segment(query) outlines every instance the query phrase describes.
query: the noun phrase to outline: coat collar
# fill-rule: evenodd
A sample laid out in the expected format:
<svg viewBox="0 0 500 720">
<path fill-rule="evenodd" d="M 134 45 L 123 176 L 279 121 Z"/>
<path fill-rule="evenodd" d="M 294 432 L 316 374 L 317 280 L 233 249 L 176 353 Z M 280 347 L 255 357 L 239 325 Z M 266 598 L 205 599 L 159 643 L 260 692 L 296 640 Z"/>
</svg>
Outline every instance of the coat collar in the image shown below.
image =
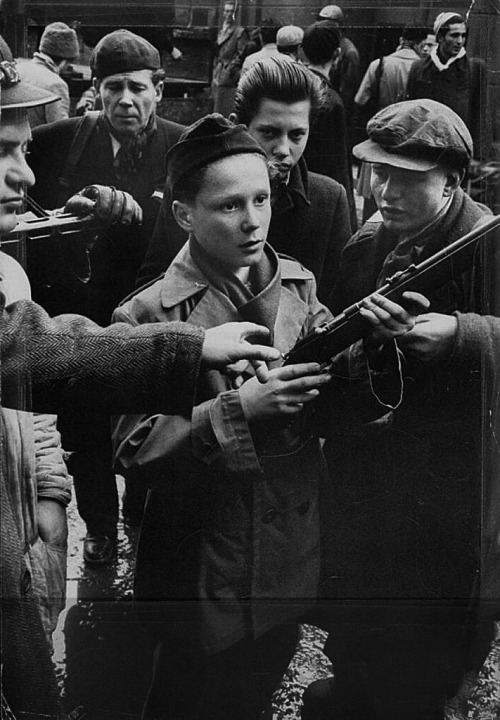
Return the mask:
<svg viewBox="0 0 500 720">
<path fill-rule="evenodd" d="M 209 281 L 203 273 L 193 261 L 189 249 L 190 244 L 186 243 L 167 270 L 161 282 L 160 295 L 161 304 L 164 309 L 169 309 L 209 289 Z M 285 256 L 278 256 L 282 281 L 305 280 L 310 279 L 311 275 L 309 271 L 305 269 L 296 261 Z M 268 249 L 274 252 L 268 244 Z"/>
<path fill-rule="evenodd" d="M 291 170 L 288 184 L 280 188 L 272 205 L 273 215 L 278 215 L 294 207 L 298 204 L 303 203 L 307 205 L 312 205 L 309 198 L 308 181 L 308 170 L 304 159 L 302 156 L 296 166 Z"/>
</svg>

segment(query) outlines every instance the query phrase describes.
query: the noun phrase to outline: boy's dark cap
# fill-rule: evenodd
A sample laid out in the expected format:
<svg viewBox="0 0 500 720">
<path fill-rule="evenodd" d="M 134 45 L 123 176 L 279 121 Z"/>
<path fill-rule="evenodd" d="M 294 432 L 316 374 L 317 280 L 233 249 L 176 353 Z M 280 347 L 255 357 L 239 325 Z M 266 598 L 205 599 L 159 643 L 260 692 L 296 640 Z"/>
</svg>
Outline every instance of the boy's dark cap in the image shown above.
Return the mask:
<svg viewBox="0 0 500 720">
<path fill-rule="evenodd" d="M 146 69 L 156 70 L 161 67 L 160 55 L 157 49 L 145 39 L 125 29 L 119 29 L 108 34 L 99 41 L 93 51 L 90 60 L 91 74 L 99 80 L 115 74 Z"/>
<path fill-rule="evenodd" d="M 219 114 L 215 113 L 206 116 L 191 125 L 183 132 L 178 143 L 171 147 L 166 156 L 166 170 L 172 187 L 176 186 L 180 179 L 216 161 L 228 156 L 244 153 L 257 153 L 266 158 L 266 153 L 257 142 L 249 133 L 245 125 L 241 124 L 236 125 Z"/>
<path fill-rule="evenodd" d="M 470 133 L 462 119 L 448 107 L 438 102 L 427 99 L 418 99 L 393 104 L 379 111 L 366 125 L 369 139 L 353 147 L 353 154 L 359 159 L 372 163 L 381 163 L 412 170 L 425 171 L 437 167 L 440 163 L 457 165 L 463 169 L 467 166 L 473 154 L 473 143 Z"/>
<path fill-rule="evenodd" d="M 54 102 L 59 100 L 59 96 L 42 88 L 29 84 L 20 78 L 17 66 L 13 59 L 11 51 L 4 39 L 0 35 L 0 109 L 4 110 L 29 108 Z"/>
</svg>

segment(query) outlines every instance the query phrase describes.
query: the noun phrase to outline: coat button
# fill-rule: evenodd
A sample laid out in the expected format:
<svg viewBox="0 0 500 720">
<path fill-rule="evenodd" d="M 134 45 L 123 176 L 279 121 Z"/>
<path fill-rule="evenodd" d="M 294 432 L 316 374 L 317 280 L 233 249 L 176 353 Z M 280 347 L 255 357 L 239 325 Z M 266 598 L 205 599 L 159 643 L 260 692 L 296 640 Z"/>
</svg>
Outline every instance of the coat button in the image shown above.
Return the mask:
<svg viewBox="0 0 500 720">
<path fill-rule="evenodd" d="M 298 510 L 299 514 L 303 515 L 307 514 L 311 506 L 311 501 L 309 500 L 305 500 L 299 507 L 298 505 Z"/>
<path fill-rule="evenodd" d="M 22 574 L 20 580 L 20 591 L 22 595 L 26 595 L 30 591 L 31 587 L 31 575 L 29 570 L 25 570 Z"/>
<path fill-rule="evenodd" d="M 267 509 L 262 518 L 262 521 L 267 524 L 272 523 L 276 517 L 277 515 L 277 511 L 274 507 L 270 507 L 272 508 Z"/>
</svg>

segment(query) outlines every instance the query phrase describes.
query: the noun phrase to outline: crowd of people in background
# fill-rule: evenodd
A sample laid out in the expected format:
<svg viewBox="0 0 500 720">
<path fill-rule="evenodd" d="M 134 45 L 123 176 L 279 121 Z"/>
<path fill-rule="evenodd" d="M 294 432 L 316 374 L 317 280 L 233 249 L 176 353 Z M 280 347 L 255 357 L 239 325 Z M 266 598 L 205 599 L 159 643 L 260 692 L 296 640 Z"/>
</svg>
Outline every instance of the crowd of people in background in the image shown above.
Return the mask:
<svg viewBox="0 0 500 720">
<path fill-rule="evenodd" d="M 473 655 L 483 661 L 489 653 L 500 600 L 499 454 L 493 438 L 499 430 L 497 365 L 500 355 L 500 324 L 492 301 L 496 252 L 488 247 L 425 293 L 409 293 L 397 303 L 377 294 L 390 278 L 494 219 L 487 197 L 470 197 L 469 164 L 495 156 L 485 62 L 467 54 L 467 20 L 455 12 L 440 12 L 432 27 L 403 26 L 396 48 L 362 68 L 358 50 L 346 34 L 344 12 L 336 5 L 323 6 L 310 26 L 282 25 L 270 16 L 252 33 L 239 23 L 236 1 L 225 2 L 213 49 L 209 113 L 186 127 L 161 116 L 165 74 L 159 48 L 136 32 L 118 28 L 85 50 L 80 29 L 56 21 L 45 28 L 32 58 L 15 63 L 5 42 L 0 43 L 0 236 L 12 233 L 22 209 L 49 218 L 64 213 L 91 219 L 70 243 L 57 236 L 27 244 L 23 266 L 0 251 L 0 292 L 2 315 L 2 518 L 7 540 L 2 545 L 2 625 L 11 638 L 3 653 L 2 717 L 64 717 L 50 661 L 51 636 L 64 603 L 68 505 L 73 485 L 79 512 L 86 525 L 83 561 L 98 569 L 116 558 L 119 509 L 116 472 L 124 476 L 123 519 L 142 528 L 136 563 L 135 598 L 162 609 L 151 683 L 142 720 L 258 720 L 295 653 L 299 623 L 309 623 L 329 633 L 324 649 L 334 674 L 300 689 L 303 720 L 444 720 L 446 702 L 459 692 Z M 298 341 L 355 303 L 367 329 L 325 365 L 313 361 L 290 366 L 281 362 Z M 87 51 L 91 82 L 83 96 L 71 103 L 65 71 Z M 25 658 L 30 634 L 39 662 Z M 170 43 L 170 59 L 181 62 L 184 54 Z M 250 334 L 270 347 L 246 343 Z"/>
</svg>

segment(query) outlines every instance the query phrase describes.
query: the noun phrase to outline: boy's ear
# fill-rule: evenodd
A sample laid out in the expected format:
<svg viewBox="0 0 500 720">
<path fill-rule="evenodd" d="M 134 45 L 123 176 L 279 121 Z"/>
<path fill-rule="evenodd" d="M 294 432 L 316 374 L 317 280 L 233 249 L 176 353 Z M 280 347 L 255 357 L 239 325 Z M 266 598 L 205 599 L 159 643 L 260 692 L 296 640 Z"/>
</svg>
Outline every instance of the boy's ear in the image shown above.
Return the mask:
<svg viewBox="0 0 500 720">
<path fill-rule="evenodd" d="M 92 84 L 95 90 L 98 95 L 100 94 L 100 87 L 101 81 L 98 79 L 93 77 Z"/>
<path fill-rule="evenodd" d="M 445 197 L 449 197 L 458 189 L 466 171 L 454 171 L 449 173 L 448 172 L 445 188 L 443 193 Z"/>
<path fill-rule="evenodd" d="M 176 221 L 180 227 L 188 233 L 194 232 L 193 231 L 192 219 L 190 207 L 187 203 L 182 202 L 178 200 L 174 200 L 172 204 L 172 212 Z"/>
<path fill-rule="evenodd" d="M 237 117 L 236 113 L 232 112 L 229 116 L 229 119 L 232 123 L 237 124 L 239 123 L 238 117 Z"/>
</svg>

